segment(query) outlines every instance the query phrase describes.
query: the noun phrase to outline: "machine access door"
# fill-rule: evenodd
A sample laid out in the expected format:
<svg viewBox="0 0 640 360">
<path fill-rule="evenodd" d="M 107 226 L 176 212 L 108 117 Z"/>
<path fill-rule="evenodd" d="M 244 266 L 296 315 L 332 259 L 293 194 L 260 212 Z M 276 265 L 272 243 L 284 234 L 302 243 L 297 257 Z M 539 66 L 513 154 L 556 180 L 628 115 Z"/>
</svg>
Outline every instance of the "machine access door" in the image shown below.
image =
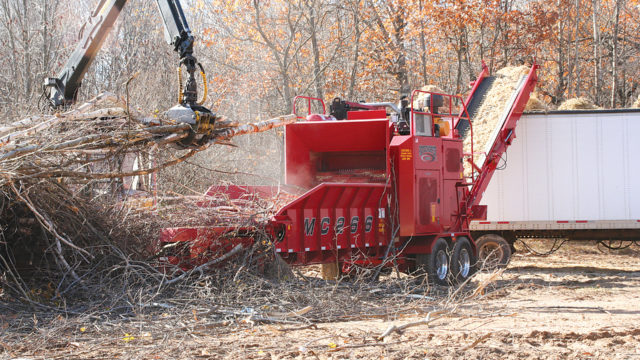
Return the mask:
<svg viewBox="0 0 640 360">
<path fill-rule="evenodd" d="M 415 192 L 416 196 L 414 206 L 415 210 L 415 223 L 416 235 L 432 233 L 441 231 L 441 224 L 442 208 L 441 203 L 442 187 L 441 174 L 439 170 L 416 170 Z"/>
<path fill-rule="evenodd" d="M 415 168 L 414 211 L 414 219 L 416 235 L 440 232 L 442 228 L 441 222 L 442 212 L 442 182 L 443 176 L 442 172 L 443 156 L 443 138 L 433 137 L 416 136 L 414 139 L 414 164 Z"/>
</svg>

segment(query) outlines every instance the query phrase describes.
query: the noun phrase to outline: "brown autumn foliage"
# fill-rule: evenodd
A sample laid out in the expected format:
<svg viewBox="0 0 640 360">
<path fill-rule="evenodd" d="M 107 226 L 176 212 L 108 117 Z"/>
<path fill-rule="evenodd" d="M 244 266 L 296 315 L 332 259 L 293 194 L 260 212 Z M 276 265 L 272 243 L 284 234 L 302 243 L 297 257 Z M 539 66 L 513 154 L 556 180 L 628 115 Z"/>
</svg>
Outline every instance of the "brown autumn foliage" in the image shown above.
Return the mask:
<svg viewBox="0 0 640 360">
<path fill-rule="evenodd" d="M 638 95 L 640 64 L 640 4 L 638 0 L 561 0 L 557 2 L 516 0 L 378 1 L 347 0 L 338 3 L 324 0 L 200 1 L 182 2 L 197 40 L 196 54 L 208 71 L 211 94 L 208 105 L 222 114 L 250 120 L 289 113 L 294 95 L 303 94 L 328 100 L 335 96 L 358 100 L 397 100 L 400 94 L 427 84 L 435 84 L 450 93 L 462 93 L 477 73 L 483 59 L 493 72 L 506 66 L 536 61 L 542 65 L 539 91 L 542 101 L 554 107 L 569 98 L 585 97 L 603 108 L 630 107 Z M 38 103 L 43 78 L 57 73 L 75 44 L 82 22 L 98 1 L 0 0 L 0 56 L 5 64 L 0 70 L 0 114 L 32 113 Z M 176 87 L 175 74 L 176 56 L 164 42 L 162 26 L 154 0 L 139 0 L 128 3 L 84 82 L 80 97 L 88 99 L 105 90 L 124 94 L 124 83 L 133 73 L 140 72 L 140 76 L 130 89 L 132 103 L 143 104 L 149 111 L 169 108 L 175 100 Z"/>
<path fill-rule="evenodd" d="M 344 96 L 356 100 L 397 100 L 400 94 L 427 84 L 436 84 L 453 94 L 466 92 L 468 82 L 474 78 L 484 60 L 492 72 L 504 67 L 537 61 L 542 66 L 539 87 L 540 100 L 554 108 L 567 99 L 585 96 L 601 108 L 630 107 L 638 92 L 639 48 L 640 9 L 637 1 L 576 1 L 562 0 L 556 4 L 543 1 L 390 1 L 368 2 L 353 0 L 337 5 L 329 1 L 311 1 L 292 1 L 248 2 L 231 6 L 222 1 L 203 2 L 203 10 L 212 12 L 216 21 L 207 28 L 212 53 L 221 45 L 229 50 L 226 62 L 242 69 L 259 67 L 260 73 L 239 70 L 237 74 L 263 90 L 272 101 L 265 106 L 286 110 L 290 106 L 285 94 L 305 94 L 327 99 L 337 96 Z M 247 85 L 241 82 L 229 86 L 236 88 L 238 95 L 245 94 L 241 88 Z"/>
</svg>

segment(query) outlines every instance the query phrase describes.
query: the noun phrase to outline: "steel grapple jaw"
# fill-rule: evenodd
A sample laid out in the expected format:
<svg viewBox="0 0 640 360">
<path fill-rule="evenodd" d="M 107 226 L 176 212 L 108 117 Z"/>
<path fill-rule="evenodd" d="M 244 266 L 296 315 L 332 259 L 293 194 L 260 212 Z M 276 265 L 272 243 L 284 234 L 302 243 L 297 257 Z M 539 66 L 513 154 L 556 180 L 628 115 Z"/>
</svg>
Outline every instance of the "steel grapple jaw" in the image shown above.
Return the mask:
<svg viewBox="0 0 640 360">
<path fill-rule="evenodd" d="M 203 145 L 212 138 L 215 127 L 215 123 L 217 116 L 208 109 L 202 106 L 197 105 L 179 104 L 166 111 L 165 115 L 168 120 L 173 121 L 178 124 L 186 123 L 191 126 L 188 136 L 177 144 L 182 148 L 194 148 Z"/>
</svg>

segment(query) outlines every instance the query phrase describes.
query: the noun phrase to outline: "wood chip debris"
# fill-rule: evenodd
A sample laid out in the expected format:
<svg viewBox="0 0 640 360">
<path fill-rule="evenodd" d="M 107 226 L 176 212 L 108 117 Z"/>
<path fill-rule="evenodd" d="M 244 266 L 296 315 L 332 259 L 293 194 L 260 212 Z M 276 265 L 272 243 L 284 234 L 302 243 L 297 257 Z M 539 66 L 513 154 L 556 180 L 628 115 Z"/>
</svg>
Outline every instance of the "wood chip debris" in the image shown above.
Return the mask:
<svg viewBox="0 0 640 360">
<path fill-rule="evenodd" d="M 591 100 L 584 97 L 575 98 L 569 99 L 563 102 L 558 108 L 558 110 L 588 110 L 601 109 L 594 104 Z"/>
<path fill-rule="evenodd" d="M 545 112 L 549 110 L 547 104 L 540 98 L 540 94 L 539 94 L 535 92 L 531 94 L 526 106 L 525 107 L 525 112 L 541 112 L 539 111 Z"/>
<path fill-rule="evenodd" d="M 501 125 L 499 123 L 512 95 L 516 88 L 521 78 L 528 73 L 529 68 L 525 65 L 514 67 L 506 67 L 496 72 L 493 76 L 496 78 L 494 83 L 488 91 L 473 121 L 473 161 L 481 168 L 485 153 L 488 144 L 491 140 L 491 136 L 497 126 Z M 464 153 L 471 153 L 471 136 L 467 136 L 464 142 Z M 465 176 L 471 176 L 472 171 L 471 165 L 465 162 L 464 167 L 464 172 Z"/>
<path fill-rule="evenodd" d="M 417 109 L 421 109 L 425 108 L 427 104 L 426 99 L 428 94 L 424 93 L 425 92 L 420 92 L 415 98 L 413 102 L 412 107 Z M 440 88 L 438 86 L 429 84 L 424 86 L 419 89 L 422 91 L 435 93 L 444 94 L 444 91 Z"/>
</svg>

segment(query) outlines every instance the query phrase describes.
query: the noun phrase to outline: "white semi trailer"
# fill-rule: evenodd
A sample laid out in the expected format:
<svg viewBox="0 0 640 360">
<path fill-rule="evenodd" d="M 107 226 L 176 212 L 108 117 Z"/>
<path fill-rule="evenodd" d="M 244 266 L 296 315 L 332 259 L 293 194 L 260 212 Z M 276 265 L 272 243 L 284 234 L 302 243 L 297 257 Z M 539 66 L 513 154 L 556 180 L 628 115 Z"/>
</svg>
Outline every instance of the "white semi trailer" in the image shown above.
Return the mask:
<svg viewBox="0 0 640 360">
<path fill-rule="evenodd" d="M 564 238 L 572 240 L 640 240 L 640 109 L 617 110 L 557 111 L 546 113 L 529 113 L 522 116 L 517 129 L 517 137 L 502 160 L 504 169 L 495 173 L 483 196 L 482 205 L 488 205 L 487 221 L 473 221 L 471 227 L 474 238 L 486 235 L 488 247 L 485 251 L 498 249 L 507 253 L 498 255 L 505 264 L 516 238 Z M 512 245 L 509 249 L 501 248 L 499 243 L 502 238 Z"/>
</svg>

